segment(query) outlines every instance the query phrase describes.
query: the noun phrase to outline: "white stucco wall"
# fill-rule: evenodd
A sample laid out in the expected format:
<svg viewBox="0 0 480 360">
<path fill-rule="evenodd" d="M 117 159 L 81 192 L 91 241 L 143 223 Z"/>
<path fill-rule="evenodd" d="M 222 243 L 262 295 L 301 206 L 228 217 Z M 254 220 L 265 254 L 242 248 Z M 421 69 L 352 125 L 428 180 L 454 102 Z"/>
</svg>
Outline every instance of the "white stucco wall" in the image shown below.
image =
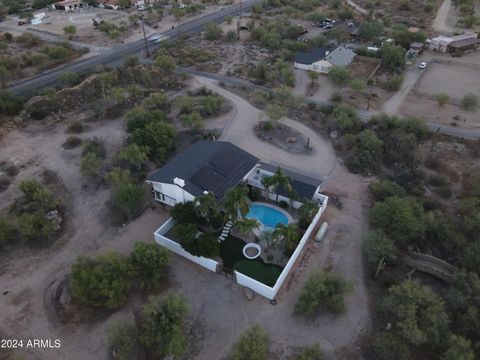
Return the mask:
<svg viewBox="0 0 480 360">
<path fill-rule="evenodd" d="M 270 287 L 251 278 L 236 271 L 234 271 L 238 284 L 244 286 L 261 295 L 271 300 L 275 299 L 277 294 L 299 257 L 304 247 L 322 216 L 328 205 L 328 197 L 323 195 L 323 204 L 319 209 L 312 222 L 302 237 L 296 249 L 290 258 L 276 282 L 274 286 Z"/>
<path fill-rule="evenodd" d="M 195 200 L 194 199 L 194 196 L 179 186 L 174 184 L 152 182 L 153 190 L 157 191 L 166 195 L 171 198 L 175 199 L 177 203 L 181 203 Z M 163 202 L 171 206 L 175 205 L 168 202 Z"/>
<path fill-rule="evenodd" d="M 175 225 L 175 221 L 170 217 L 160 228 L 156 230 L 154 234 L 156 242 L 160 245 L 179 255 L 184 257 L 193 262 L 211 271 L 216 272 L 219 264 L 217 261 L 203 257 L 194 256 L 182 248 L 181 245 L 174 241 L 163 236 Z"/>
</svg>

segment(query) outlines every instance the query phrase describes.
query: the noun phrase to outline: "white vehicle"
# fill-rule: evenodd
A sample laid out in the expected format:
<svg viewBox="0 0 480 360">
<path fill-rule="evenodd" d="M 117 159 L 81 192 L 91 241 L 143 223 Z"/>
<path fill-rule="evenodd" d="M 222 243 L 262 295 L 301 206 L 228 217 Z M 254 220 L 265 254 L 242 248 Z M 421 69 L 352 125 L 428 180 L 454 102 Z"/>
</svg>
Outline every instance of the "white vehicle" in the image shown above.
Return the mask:
<svg viewBox="0 0 480 360">
<path fill-rule="evenodd" d="M 418 67 L 420 68 L 418 69 L 423 69 L 427 68 L 428 65 L 427 62 L 421 62 Z"/>
</svg>

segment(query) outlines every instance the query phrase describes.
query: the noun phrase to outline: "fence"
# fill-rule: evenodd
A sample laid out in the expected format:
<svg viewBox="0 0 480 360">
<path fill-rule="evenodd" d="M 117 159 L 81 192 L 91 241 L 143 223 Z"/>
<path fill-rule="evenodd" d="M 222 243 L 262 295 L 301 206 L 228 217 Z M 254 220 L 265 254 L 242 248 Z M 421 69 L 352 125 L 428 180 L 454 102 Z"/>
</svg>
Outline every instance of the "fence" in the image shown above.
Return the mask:
<svg viewBox="0 0 480 360">
<path fill-rule="evenodd" d="M 236 271 L 234 271 L 236 278 L 238 284 L 244 286 L 261 295 L 271 300 L 275 298 L 277 294 L 300 255 L 306 243 L 312 234 L 325 210 L 328 204 L 328 197 L 323 196 L 323 202 L 317 213 L 298 244 L 296 249 L 290 258 L 276 282 L 274 286 L 270 287 Z"/>
<path fill-rule="evenodd" d="M 154 234 L 156 242 L 160 245 L 179 255 L 184 257 L 193 262 L 211 271 L 216 272 L 219 264 L 217 261 L 203 257 L 194 256 L 188 252 L 183 249 L 180 244 L 164 236 L 168 231 L 172 229 L 175 224 L 174 218 L 169 218 L 160 228 L 156 230 Z"/>
</svg>

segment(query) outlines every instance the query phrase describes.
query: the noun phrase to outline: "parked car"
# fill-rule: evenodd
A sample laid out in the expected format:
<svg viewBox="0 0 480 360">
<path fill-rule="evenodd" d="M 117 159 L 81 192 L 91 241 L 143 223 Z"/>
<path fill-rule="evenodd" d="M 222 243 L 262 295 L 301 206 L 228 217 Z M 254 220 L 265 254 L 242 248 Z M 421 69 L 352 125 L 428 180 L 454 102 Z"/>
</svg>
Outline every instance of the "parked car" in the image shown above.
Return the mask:
<svg viewBox="0 0 480 360">
<path fill-rule="evenodd" d="M 421 62 L 418 67 L 420 68 L 418 69 L 423 69 L 427 68 L 428 64 L 427 62 Z"/>
<path fill-rule="evenodd" d="M 24 25 L 27 23 L 24 21 L 18 21 L 17 25 L 19 26 Z"/>
</svg>

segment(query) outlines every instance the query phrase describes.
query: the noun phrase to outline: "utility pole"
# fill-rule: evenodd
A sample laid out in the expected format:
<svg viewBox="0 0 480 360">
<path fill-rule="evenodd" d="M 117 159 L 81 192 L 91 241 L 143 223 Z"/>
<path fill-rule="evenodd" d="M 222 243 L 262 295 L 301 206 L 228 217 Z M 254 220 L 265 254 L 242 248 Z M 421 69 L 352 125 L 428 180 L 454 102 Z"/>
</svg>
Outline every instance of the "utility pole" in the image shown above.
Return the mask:
<svg viewBox="0 0 480 360">
<path fill-rule="evenodd" d="M 242 0 L 240 0 L 240 10 L 239 19 L 237 23 L 237 40 L 240 40 L 240 36 L 241 22 L 242 17 L 243 5 Z"/>
<path fill-rule="evenodd" d="M 137 12 L 142 22 L 142 27 L 144 40 L 146 55 L 147 58 L 151 56 L 150 55 L 147 41 L 145 27 L 144 17 L 143 13 L 140 12 L 138 4 L 138 0 L 137 2 Z"/>
</svg>

